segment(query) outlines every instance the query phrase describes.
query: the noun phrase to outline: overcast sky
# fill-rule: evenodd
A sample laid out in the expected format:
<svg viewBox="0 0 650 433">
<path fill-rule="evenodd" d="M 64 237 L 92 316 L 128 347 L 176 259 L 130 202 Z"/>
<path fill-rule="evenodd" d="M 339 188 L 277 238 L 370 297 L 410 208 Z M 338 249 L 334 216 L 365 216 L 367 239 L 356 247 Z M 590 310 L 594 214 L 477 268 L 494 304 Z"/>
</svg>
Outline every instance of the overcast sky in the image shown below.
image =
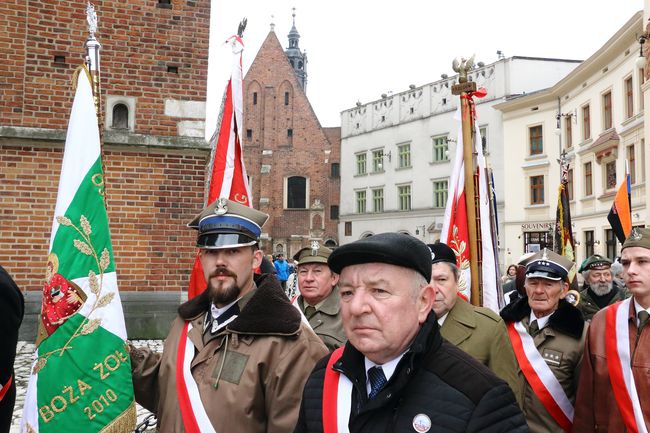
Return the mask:
<svg viewBox="0 0 650 433">
<path fill-rule="evenodd" d="M 417 1 L 413 0 L 386 1 L 348 0 L 311 1 L 303 0 L 212 0 L 210 43 L 211 48 L 207 115 L 208 127 L 215 124 L 220 100 L 231 63 L 231 55 L 222 42 L 235 32 L 242 16 L 249 18 L 245 33 L 244 74 L 248 69 L 270 29 L 271 22 L 275 23 L 275 31 L 283 47 L 288 47 L 287 35 L 292 27 L 292 7 L 296 8 L 296 25 L 301 37 L 298 46 L 308 54 L 308 72 L 307 96 L 323 126 L 340 126 L 340 111 L 353 107 L 358 100 L 364 103 L 379 99 L 382 93 L 405 91 L 411 83 L 418 86 L 438 80 L 443 73 L 453 74 L 451 63 L 454 57 L 476 55 L 476 60 L 490 63 L 497 60 L 497 50 L 501 50 L 507 58 L 514 55 L 584 60 L 595 52 L 639 10 L 643 8 L 643 0 L 547 0 L 540 2 L 516 0 Z"/>
</svg>

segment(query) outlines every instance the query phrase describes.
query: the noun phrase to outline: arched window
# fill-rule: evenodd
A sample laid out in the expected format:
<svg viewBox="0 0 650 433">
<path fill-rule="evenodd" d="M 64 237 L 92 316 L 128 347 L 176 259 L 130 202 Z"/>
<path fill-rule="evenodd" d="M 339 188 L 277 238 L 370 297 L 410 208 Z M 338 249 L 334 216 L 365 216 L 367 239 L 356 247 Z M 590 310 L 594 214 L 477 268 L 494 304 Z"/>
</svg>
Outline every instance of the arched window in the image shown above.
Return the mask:
<svg viewBox="0 0 650 433">
<path fill-rule="evenodd" d="M 115 129 L 128 129 L 129 127 L 128 123 L 129 115 L 128 108 L 125 104 L 120 103 L 113 105 L 112 122 L 111 128 Z"/>
<path fill-rule="evenodd" d="M 324 245 L 329 248 L 332 248 L 337 246 L 336 241 L 332 240 L 333 239 L 329 239 L 325 241 Z"/>
<path fill-rule="evenodd" d="M 307 178 L 300 176 L 292 176 L 287 179 L 287 209 L 302 209 L 306 208 L 307 184 Z"/>
</svg>

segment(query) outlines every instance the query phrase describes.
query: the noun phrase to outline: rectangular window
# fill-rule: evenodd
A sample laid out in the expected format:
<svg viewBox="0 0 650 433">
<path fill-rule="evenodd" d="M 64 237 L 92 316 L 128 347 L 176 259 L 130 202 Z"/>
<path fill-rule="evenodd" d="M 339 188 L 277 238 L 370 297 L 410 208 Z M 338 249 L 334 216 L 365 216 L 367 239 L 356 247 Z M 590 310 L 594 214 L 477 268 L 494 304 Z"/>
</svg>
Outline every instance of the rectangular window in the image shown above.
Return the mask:
<svg viewBox="0 0 650 433">
<path fill-rule="evenodd" d="M 590 115 L 590 109 L 589 105 L 585 105 L 587 106 L 582 107 L 582 121 L 583 119 L 582 126 L 583 140 L 587 140 L 591 138 Z"/>
<path fill-rule="evenodd" d="M 345 236 L 351 236 L 352 234 L 352 222 L 350 221 L 346 221 L 344 227 L 344 232 Z"/>
<path fill-rule="evenodd" d="M 383 162 L 383 150 L 375 150 L 373 151 L 372 152 L 372 169 L 375 173 L 384 171 Z"/>
<path fill-rule="evenodd" d="M 383 188 L 377 188 L 379 189 L 374 189 L 372 190 L 373 200 L 373 212 L 383 212 L 384 208 L 384 193 Z"/>
<path fill-rule="evenodd" d="M 483 151 L 485 155 L 488 155 L 489 151 L 488 146 L 488 132 L 487 127 L 480 127 L 479 131 L 481 136 L 482 145 Z"/>
<path fill-rule="evenodd" d="M 356 155 L 356 159 L 357 175 L 365 175 L 366 173 L 366 153 L 361 153 Z"/>
<path fill-rule="evenodd" d="M 611 92 L 607 92 L 602 96 L 603 102 L 603 125 L 605 130 L 610 129 L 613 123 L 612 114 L 612 103 Z"/>
<path fill-rule="evenodd" d="M 444 208 L 446 205 L 448 194 L 448 180 L 444 180 L 440 181 L 433 181 L 433 208 Z"/>
<path fill-rule="evenodd" d="M 543 174 L 538 176 L 530 176 L 530 204 L 533 205 L 544 204 L 544 178 Z"/>
<path fill-rule="evenodd" d="M 284 105 L 287 106 L 289 105 L 289 92 L 285 92 L 284 95 Z"/>
<path fill-rule="evenodd" d="M 617 240 L 612 229 L 606 229 L 605 232 L 606 246 L 607 256 L 610 260 L 614 261 L 617 256 Z"/>
<path fill-rule="evenodd" d="M 330 176 L 333 178 L 339 178 L 340 176 L 340 163 L 332 163 L 331 166 Z"/>
<path fill-rule="evenodd" d="M 574 196 L 574 184 L 573 169 L 569 169 L 568 171 L 567 178 L 568 179 L 567 186 L 567 194 L 569 201 L 573 200 Z"/>
<path fill-rule="evenodd" d="M 605 164 L 605 189 L 612 189 L 616 188 L 617 179 L 616 176 L 616 160 L 610 161 Z"/>
<path fill-rule="evenodd" d="M 626 103 L 625 110 L 626 114 L 626 118 L 631 118 L 634 114 L 634 99 L 633 84 L 633 80 L 631 76 L 625 80 L 624 88 L 625 86 Z"/>
<path fill-rule="evenodd" d="M 433 162 L 444 161 L 448 161 L 448 144 L 446 136 L 442 136 L 438 137 L 433 137 Z"/>
<path fill-rule="evenodd" d="M 398 187 L 398 191 L 399 211 L 406 211 L 411 210 L 411 185 L 403 185 Z"/>
<path fill-rule="evenodd" d="M 287 129 L 287 137 L 291 138 L 292 136 L 293 138 L 293 130 L 291 129 Z"/>
<path fill-rule="evenodd" d="M 543 248 L 553 249 L 553 234 L 548 231 L 544 231 L 540 232 L 524 232 L 524 249 L 527 253 L 536 252 L 545 249 Z"/>
<path fill-rule="evenodd" d="M 594 231 L 586 231 L 584 232 L 585 238 L 585 257 L 591 257 L 594 253 Z"/>
<path fill-rule="evenodd" d="M 356 197 L 357 213 L 365 213 L 366 211 L 366 191 L 356 191 Z"/>
<path fill-rule="evenodd" d="M 257 92 L 253 92 L 253 105 L 257 105 L 258 100 L 258 96 Z"/>
<path fill-rule="evenodd" d="M 629 163 L 629 167 L 630 183 L 635 185 L 636 181 L 636 174 L 635 151 L 635 145 L 631 145 L 627 147 L 626 156 L 627 154 L 627 159 Z"/>
<path fill-rule="evenodd" d="M 543 154 L 543 146 L 542 125 L 537 126 L 531 127 L 529 129 L 529 154 L 534 155 Z"/>
<path fill-rule="evenodd" d="M 334 205 L 330 206 L 330 219 L 333 220 L 338 220 L 339 218 L 339 206 L 337 205 Z"/>
<path fill-rule="evenodd" d="M 247 129 L 246 132 L 246 138 L 248 139 L 252 139 L 252 129 Z"/>
<path fill-rule="evenodd" d="M 410 144 L 405 144 L 398 146 L 399 164 L 399 168 L 406 168 L 411 167 L 411 163 Z"/>
<path fill-rule="evenodd" d="M 588 162 L 584 164 L 584 178 L 585 196 L 589 196 L 593 195 L 593 186 L 592 181 L 593 183 L 592 170 L 592 162 Z"/>
<path fill-rule="evenodd" d="M 565 142 L 565 147 L 568 148 L 572 147 L 573 143 L 572 142 L 572 126 L 573 116 L 569 115 L 565 117 L 565 133 L 566 137 Z"/>
</svg>

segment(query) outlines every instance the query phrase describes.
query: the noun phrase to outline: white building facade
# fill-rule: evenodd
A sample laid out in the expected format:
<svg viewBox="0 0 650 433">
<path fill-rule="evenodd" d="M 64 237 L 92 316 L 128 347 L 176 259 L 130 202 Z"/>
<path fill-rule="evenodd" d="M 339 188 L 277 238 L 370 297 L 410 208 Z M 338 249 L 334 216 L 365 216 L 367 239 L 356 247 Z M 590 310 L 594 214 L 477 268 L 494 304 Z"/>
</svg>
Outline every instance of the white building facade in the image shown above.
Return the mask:
<svg viewBox="0 0 650 433">
<path fill-rule="evenodd" d="M 561 151 L 565 152 L 570 160 L 568 189 L 576 250 L 576 264 L 593 254 L 600 254 L 613 259 L 620 254 L 620 247 L 607 220 L 616 192 L 625 179 L 625 160 L 629 161 L 632 192 L 632 224 L 637 227 L 646 225 L 645 150 L 644 129 L 643 70 L 638 68 L 639 45 L 638 38 L 642 31 L 642 12 L 638 12 L 597 52 L 551 88 L 499 104 L 495 107 L 503 113 L 503 129 L 506 158 L 504 195 L 509 198 L 505 203 L 505 242 L 506 262 L 513 263 L 524 253 L 552 246 L 552 230 L 556 217 L 560 169 L 557 161 Z"/>
<path fill-rule="evenodd" d="M 460 97 L 451 94 L 451 86 L 457 82 L 457 76 L 445 77 L 441 80 L 392 95 L 382 95 L 382 99 L 343 111 L 341 115 L 341 185 L 339 237 L 341 245 L 380 232 L 403 232 L 414 236 L 430 244 L 440 238 L 451 173 L 460 123 L 455 117 Z M 468 77 L 489 92 L 485 98 L 476 100 L 477 117 L 488 161 L 494 172 L 500 230 L 503 231 L 505 191 L 504 164 L 509 158 L 504 151 L 501 113 L 492 107 L 512 95 L 526 93 L 551 86 L 576 67 L 580 61 L 518 57 L 512 57 L 478 67 L 471 71 Z"/>
</svg>

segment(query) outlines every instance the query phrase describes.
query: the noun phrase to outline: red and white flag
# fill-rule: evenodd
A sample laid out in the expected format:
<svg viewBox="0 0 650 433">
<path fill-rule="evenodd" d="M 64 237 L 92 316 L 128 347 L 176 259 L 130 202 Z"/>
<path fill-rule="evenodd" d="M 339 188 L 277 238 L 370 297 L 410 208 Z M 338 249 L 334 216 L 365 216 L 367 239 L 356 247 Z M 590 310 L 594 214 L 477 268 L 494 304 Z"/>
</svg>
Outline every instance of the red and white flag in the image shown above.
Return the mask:
<svg viewBox="0 0 650 433">
<path fill-rule="evenodd" d="M 241 36 L 233 35 L 226 42 L 232 47 L 233 61 L 231 76 L 227 85 L 217 128 L 211 140 L 212 150 L 210 166 L 210 177 L 207 187 L 207 205 L 221 197 L 225 197 L 248 206 L 252 206 L 252 198 L 244 163 L 241 141 L 241 133 L 243 122 L 243 79 L 242 54 L 244 46 Z M 206 288 L 207 283 L 204 276 L 202 267 L 197 253 L 190 278 L 188 297 L 190 299 L 199 294 Z"/>
<path fill-rule="evenodd" d="M 458 129 L 456 157 L 449 185 L 449 196 L 446 207 L 440 241 L 450 246 L 455 252 L 460 273 L 459 285 L 459 295 L 467 300 L 471 298 L 471 280 L 469 234 L 469 228 L 465 195 L 462 124 Z M 482 306 L 490 308 L 496 312 L 500 310 L 497 270 L 497 257 L 495 253 L 490 211 L 490 191 L 486 163 L 483 153 L 481 136 L 478 125 L 474 124 L 475 133 L 474 150 L 477 155 L 479 186 L 477 193 L 480 205 L 476 212 L 481 221 L 480 232 L 480 238 L 482 242 L 481 255 L 482 293 Z M 460 121 L 460 109 L 456 118 Z"/>
</svg>

